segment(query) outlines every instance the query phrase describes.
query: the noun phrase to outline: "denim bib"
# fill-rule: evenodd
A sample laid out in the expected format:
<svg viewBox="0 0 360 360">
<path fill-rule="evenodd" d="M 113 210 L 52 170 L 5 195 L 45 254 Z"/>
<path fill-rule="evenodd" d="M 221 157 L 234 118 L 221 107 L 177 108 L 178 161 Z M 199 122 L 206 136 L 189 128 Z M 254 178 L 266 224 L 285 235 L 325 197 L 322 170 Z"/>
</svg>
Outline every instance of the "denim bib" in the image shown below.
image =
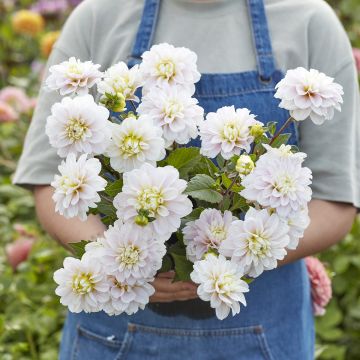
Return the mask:
<svg viewBox="0 0 360 360">
<path fill-rule="evenodd" d="M 314 336 L 312 308 L 308 276 L 303 260 L 273 270 L 265 272 L 250 285 L 250 292 L 246 294 L 247 306 L 242 308 L 239 314 L 234 317 L 230 316 L 222 321 L 218 320 L 209 305 L 199 300 L 157 304 L 150 304 L 146 309 L 131 316 L 123 315 L 109 318 L 105 313 L 79 314 L 69 313 L 64 330 L 60 359 L 90 359 L 94 360 L 121 359 L 137 360 L 156 359 L 215 359 L 235 359 L 258 360 L 262 359 L 285 360 L 313 360 Z M 223 106 L 233 105 L 237 108 L 247 107 L 261 122 L 276 121 L 280 127 L 289 117 L 288 112 L 278 107 L 279 101 L 274 98 L 275 86 L 283 77 L 283 73 L 276 68 L 268 28 L 263 0 L 248 0 L 249 17 L 252 25 L 254 50 L 256 56 L 257 70 L 239 73 L 204 73 L 197 84 L 194 96 L 207 113 L 214 111 Z M 131 55 L 128 60 L 128 65 L 132 66 L 140 62 L 142 53 L 150 49 L 156 25 L 161 0 L 146 0 L 142 17 Z M 292 133 L 289 143 L 297 144 L 298 139 L 295 125 L 293 123 L 287 130 Z M 201 146 L 198 138 L 189 143 L 193 146 Z"/>
</svg>

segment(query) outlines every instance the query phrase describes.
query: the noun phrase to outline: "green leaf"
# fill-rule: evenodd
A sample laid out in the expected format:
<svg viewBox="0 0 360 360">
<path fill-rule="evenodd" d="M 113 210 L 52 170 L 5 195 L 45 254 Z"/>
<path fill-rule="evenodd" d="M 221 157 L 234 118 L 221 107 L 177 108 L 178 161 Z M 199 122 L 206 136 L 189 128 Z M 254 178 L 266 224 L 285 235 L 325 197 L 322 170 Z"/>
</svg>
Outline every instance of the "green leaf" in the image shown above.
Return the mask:
<svg viewBox="0 0 360 360">
<path fill-rule="evenodd" d="M 85 246 L 91 241 L 87 241 L 83 240 L 82 241 L 75 243 L 70 243 L 68 244 L 73 251 L 75 256 L 80 259 L 83 255 L 85 252 Z"/>
<path fill-rule="evenodd" d="M 214 190 L 216 187 L 216 181 L 209 176 L 204 174 L 200 174 L 195 176 L 190 180 L 186 189 L 185 193 L 196 199 L 202 200 L 211 203 L 219 203 L 223 197 L 218 191 Z"/>
<path fill-rule="evenodd" d="M 197 220 L 199 218 L 201 213 L 204 209 L 203 207 L 197 207 L 199 208 L 195 208 L 190 214 L 183 218 L 182 219 L 182 225 L 184 225 L 188 222 Z"/>
<path fill-rule="evenodd" d="M 173 262 L 171 256 L 168 254 L 167 254 L 163 257 L 162 264 L 162 265 L 159 271 L 160 273 L 163 272 L 167 272 L 173 269 Z"/>
<path fill-rule="evenodd" d="M 227 190 L 231 185 L 233 180 L 229 178 L 226 174 L 222 174 L 222 183 L 225 187 Z M 238 192 L 242 190 L 243 188 L 235 184 L 233 186 L 232 184 L 231 191 L 234 192 Z"/>
<path fill-rule="evenodd" d="M 273 136 L 275 134 L 276 130 L 277 123 L 273 121 L 272 122 L 268 122 L 266 126 L 268 128 L 268 132 Z"/>
<path fill-rule="evenodd" d="M 106 202 L 102 200 L 101 202 L 97 204 L 98 213 L 105 215 L 112 218 L 117 218 L 116 214 L 116 210 L 112 203 L 108 202 Z"/>
<path fill-rule="evenodd" d="M 114 197 L 119 193 L 121 192 L 123 185 L 123 181 L 124 180 L 120 179 L 113 182 L 109 182 L 105 189 L 105 193 L 110 196 L 113 197 Z"/>
<path fill-rule="evenodd" d="M 249 206 L 247 203 L 245 198 L 244 198 L 240 195 L 236 193 L 235 195 L 234 193 L 233 204 L 230 209 L 230 211 L 241 210 L 241 212 L 245 212 L 248 210 Z"/>
<path fill-rule="evenodd" d="M 176 275 L 174 279 L 174 281 L 191 281 L 190 274 L 193 270 L 193 263 L 189 261 L 186 257 L 186 256 L 175 254 L 176 253 L 171 253 L 172 258 L 173 257 L 175 265 L 175 271 Z"/>
<path fill-rule="evenodd" d="M 165 161 L 169 165 L 173 166 L 177 169 L 179 170 L 185 167 L 190 163 L 194 161 L 195 159 L 199 157 L 200 153 L 199 152 L 199 148 L 194 147 L 190 147 L 186 148 L 185 147 L 181 148 L 178 148 L 170 153 L 170 154 Z"/>
<path fill-rule="evenodd" d="M 274 148 L 279 148 L 281 145 L 286 144 L 291 136 L 291 134 L 287 133 L 285 134 L 280 134 L 274 141 L 271 145 Z"/>
</svg>

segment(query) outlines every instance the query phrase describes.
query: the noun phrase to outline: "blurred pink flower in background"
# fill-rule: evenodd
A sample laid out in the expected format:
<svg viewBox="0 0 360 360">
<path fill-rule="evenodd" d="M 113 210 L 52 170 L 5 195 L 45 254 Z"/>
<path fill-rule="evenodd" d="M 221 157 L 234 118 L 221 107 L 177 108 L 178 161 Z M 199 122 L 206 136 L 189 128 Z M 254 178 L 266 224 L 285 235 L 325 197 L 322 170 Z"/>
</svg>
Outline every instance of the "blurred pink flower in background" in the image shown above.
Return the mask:
<svg viewBox="0 0 360 360">
<path fill-rule="evenodd" d="M 9 263 L 12 267 L 15 272 L 18 266 L 28 258 L 29 254 L 34 243 L 35 239 L 34 235 L 28 232 L 24 226 L 20 224 L 14 224 L 14 230 L 18 233 L 19 237 L 10 244 L 6 245 L 5 250 L 6 257 Z"/>
<path fill-rule="evenodd" d="M 31 8 L 31 10 L 39 13 L 42 15 L 55 15 L 64 13 L 69 7 L 67 0 L 38 0 Z"/>
<path fill-rule="evenodd" d="M 353 52 L 355 60 L 356 66 L 358 73 L 360 73 L 360 49 L 356 48 L 353 48 Z"/>
<path fill-rule="evenodd" d="M 0 123 L 9 122 L 13 122 L 17 120 L 18 120 L 18 113 L 9 105 L 7 103 L 0 100 Z"/>
<path fill-rule="evenodd" d="M 20 88 L 15 87 L 11 86 L 9 86 L 0 90 L 0 101 L 6 103 L 13 108 L 16 112 L 21 113 L 26 113 L 31 107 L 30 99 L 28 97 L 24 91 Z"/>
<path fill-rule="evenodd" d="M 321 261 L 314 257 L 306 257 L 305 261 L 308 272 L 311 285 L 311 293 L 313 304 L 314 316 L 321 316 L 325 314 L 325 307 L 329 302 L 332 296 L 331 281 L 328 275 L 324 266 Z"/>
</svg>

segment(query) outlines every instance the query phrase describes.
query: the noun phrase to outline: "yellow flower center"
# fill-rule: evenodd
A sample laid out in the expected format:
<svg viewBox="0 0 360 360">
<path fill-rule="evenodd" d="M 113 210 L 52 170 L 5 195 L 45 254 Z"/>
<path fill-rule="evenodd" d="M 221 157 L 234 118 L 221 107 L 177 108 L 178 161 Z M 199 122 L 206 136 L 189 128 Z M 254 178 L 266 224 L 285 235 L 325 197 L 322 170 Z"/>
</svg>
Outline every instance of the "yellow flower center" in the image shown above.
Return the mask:
<svg viewBox="0 0 360 360">
<path fill-rule="evenodd" d="M 210 229 L 210 231 L 212 235 L 215 239 L 215 244 L 212 240 L 209 245 L 209 246 L 217 248 L 220 244 L 226 237 L 227 233 L 224 227 L 222 226 L 211 226 Z"/>
<path fill-rule="evenodd" d="M 260 232 L 256 232 L 251 234 L 251 236 L 247 239 L 248 241 L 248 251 L 259 257 L 265 257 L 268 253 L 270 249 L 270 242 L 268 238 L 264 233 Z"/>
<path fill-rule="evenodd" d="M 123 284 L 119 282 L 116 278 L 113 278 L 113 284 L 118 288 L 125 291 L 126 293 L 128 290 L 128 286 L 127 284 Z"/>
<path fill-rule="evenodd" d="M 68 123 L 65 129 L 68 138 L 73 142 L 75 142 L 83 139 L 84 136 L 88 130 L 88 126 L 86 122 L 83 119 L 79 117 L 80 118 L 72 118 Z"/>
<path fill-rule="evenodd" d="M 68 70 L 68 75 L 70 76 L 76 74 L 74 75 L 78 75 L 82 74 L 82 70 L 78 63 L 73 63 L 69 65 Z"/>
<path fill-rule="evenodd" d="M 142 147 L 141 145 L 142 141 L 142 137 L 136 134 L 130 133 L 123 138 L 121 143 L 119 146 L 120 151 L 122 156 L 129 157 L 136 155 L 142 151 Z"/>
<path fill-rule="evenodd" d="M 172 120 L 180 114 L 183 110 L 183 105 L 175 101 L 172 100 L 168 102 L 164 108 L 163 111 L 166 117 Z"/>
<path fill-rule="evenodd" d="M 295 183 L 293 178 L 287 174 L 285 174 L 283 175 L 278 177 L 277 181 L 274 184 L 274 188 L 280 193 L 284 195 L 286 195 L 290 193 L 295 191 L 296 189 Z"/>
<path fill-rule="evenodd" d="M 77 293 L 82 295 L 86 294 L 90 292 L 94 289 L 95 285 L 93 281 L 92 274 L 93 273 L 79 273 L 81 274 L 74 275 L 72 281 L 72 287 L 73 291 Z"/>
<path fill-rule="evenodd" d="M 241 129 L 233 122 L 225 125 L 223 129 L 222 138 L 226 141 L 231 142 L 235 142 L 240 137 L 241 133 Z"/>
<path fill-rule="evenodd" d="M 176 67 L 174 63 L 170 60 L 165 60 L 165 59 L 160 62 L 159 63 L 157 66 L 158 75 L 162 78 L 168 80 L 172 79 L 176 74 Z"/>
<path fill-rule="evenodd" d="M 151 217 L 155 217 L 160 206 L 164 205 L 164 201 L 161 190 L 160 190 L 156 187 L 152 187 L 144 188 L 139 194 L 137 200 L 138 206 L 138 210 L 140 210 L 147 211 L 149 216 Z"/>
<path fill-rule="evenodd" d="M 118 254 L 117 258 L 118 262 L 122 263 L 129 267 L 130 267 L 138 263 L 140 256 L 140 250 L 137 246 L 131 245 L 126 247 L 122 247 L 118 249 Z"/>
</svg>

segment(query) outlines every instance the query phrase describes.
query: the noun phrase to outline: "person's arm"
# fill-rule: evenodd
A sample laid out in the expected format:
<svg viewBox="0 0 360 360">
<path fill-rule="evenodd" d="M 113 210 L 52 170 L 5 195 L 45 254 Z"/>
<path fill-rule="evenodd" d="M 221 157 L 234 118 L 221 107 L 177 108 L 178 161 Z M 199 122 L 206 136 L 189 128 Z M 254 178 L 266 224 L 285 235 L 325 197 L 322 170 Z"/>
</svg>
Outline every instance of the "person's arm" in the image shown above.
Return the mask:
<svg viewBox="0 0 360 360">
<path fill-rule="evenodd" d="M 283 265 L 314 254 L 321 252 L 342 240 L 343 238 L 350 230 L 356 215 L 356 208 L 351 204 L 314 199 L 310 202 L 309 207 L 310 224 L 304 234 L 304 237 L 300 240 L 298 248 L 295 250 L 289 250 L 288 254 L 282 262 L 279 262 Z"/>
<path fill-rule="evenodd" d="M 94 240 L 103 234 L 106 228 L 98 216 L 90 215 L 86 221 L 82 221 L 78 219 L 68 219 L 55 212 L 55 205 L 52 199 L 53 189 L 50 185 L 38 186 L 34 186 L 34 193 L 36 209 L 38 218 L 43 228 L 55 239 L 65 247 L 70 243 L 78 242 L 82 240 Z M 197 297 L 196 290 L 197 286 L 190 282 L 173 282 L 174 274 L 173 272 L 159 274 L 152 284 L 155 289 L 155 293 L 150 299 L 151 302 L 168 302 L 193 299 Z"/>
</svg>

